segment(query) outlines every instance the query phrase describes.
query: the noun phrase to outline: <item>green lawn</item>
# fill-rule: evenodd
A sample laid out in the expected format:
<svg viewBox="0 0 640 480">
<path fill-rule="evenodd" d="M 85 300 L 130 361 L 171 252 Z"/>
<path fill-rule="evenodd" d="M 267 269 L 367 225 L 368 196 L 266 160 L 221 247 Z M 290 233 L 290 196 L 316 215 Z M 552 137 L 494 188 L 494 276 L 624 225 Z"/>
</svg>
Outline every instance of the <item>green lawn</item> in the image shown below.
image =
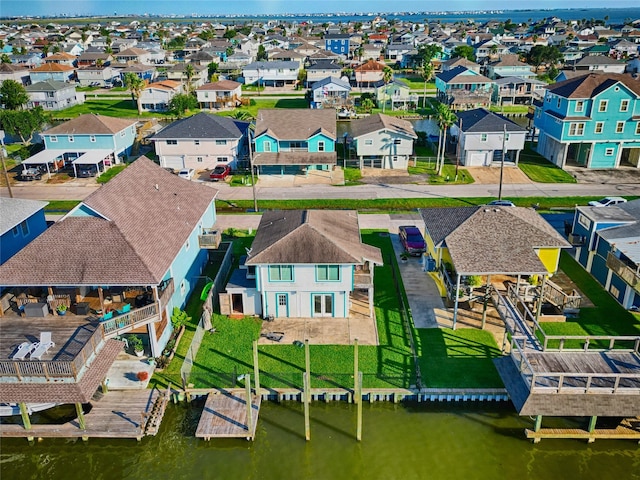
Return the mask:
<svg viewBox="0 0 640 480">
<path fill-rule="evenodd" d="M 122 164 L 118 165 L 115 165 L 96 178 L 97 183 L 102 184 L 106 183 L 127 167 L 127 164 Z"/>
<path fill-rule="evenodd" d="M 413 77 L 396 77 L 396 80 L 408 86 L 412 90 L 417 90 L 424 91 L 424 80 L 418 76 Z M 436 89 L 434 82 L 427 82 L 427 91 Z"/>
<path fill-rule="evenodd" d="M 519 167 L 532 181 L 540 183 L 576 183 L 576 179 L 572 175 L 553 164 L 532 149 L 532 142 L 526 142 L 524 151 L 521 154 L 519 160 Z"/>
<path fill-rule="evenodd" d="M 95 99 L 87 98 L 85 103 L 55 112 L 54 118 L 73 118 L 85 114 L 91 113 L 114 117 L 127 118 L 144 118 L 163 117 L 174 118 L 173 114 L 161 112 L 144 112 L 139 116 L 136 105 L 130 98 L 120 100 Z"/>
<path fill-rule="evenodd" d="M 80 200 L 50 200 L 48 204 L 45 208 L 45 212 L 67 212 L 71 210 L 80 203 Z"/>
<path fill-rule="evenodd" d="M 352 185 L 357 185 L 361 184 L 362 173 L 359 168 L 347 167 L 343 169 L 345 182 L 345 185 L 349 186 Z"/>
<path fill-rule="evenodd" d="M 249 106 L 243 106 L 230 111 L 221 112 L 220 115 L 226 116 L 230 116 L 234 115 L 236 111 L 243 111 L 248 113 L 251 117 L 256 118 L 259 109 L 286 108 L 301 108 L 305 109 L 309 108 L 308 102 L 303 97 L 295 98 L 278 99 L 267 97 L 251 97 L 250 104 Z"/>
<path fill-rule="evenodd" d="M 492 105 L 490 107 L 490 111 L 498 113 L 528 113 L 530 107 L 526 105 L 506 105 L 502 106 Z"/>
</svg>

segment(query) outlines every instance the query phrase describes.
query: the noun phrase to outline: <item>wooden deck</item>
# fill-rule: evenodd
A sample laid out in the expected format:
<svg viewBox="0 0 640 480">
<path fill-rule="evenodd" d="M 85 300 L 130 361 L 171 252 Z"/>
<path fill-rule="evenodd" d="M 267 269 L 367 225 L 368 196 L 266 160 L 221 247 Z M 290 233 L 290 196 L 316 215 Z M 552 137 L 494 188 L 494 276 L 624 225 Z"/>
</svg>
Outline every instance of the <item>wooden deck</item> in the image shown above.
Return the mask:
<svg viewBox="0 0 640 480">
<path fill-rule="evenodd" d="M 33 424 L 31 429 L 27 430 L 20 424 L 0 424 L 0 437 L 43 438 L 123 438 L 140 440 L 144 435 L 155 435 L 161 418 L 167 403 L 168 396 L 156 389 L 152 390 L 111 391 L 98 400 L 91 402 L 92 410 L 84 415 L 86 427 L 85 431 L 81 429 L 77 418 L 64 424 L 54 425 Z"/>
<path fill-rule="evenodd" d="M 195 436 L 207 440 L 214 438 L 239 438 L 254 439 L 261 402 L 261 396 L 251 395 L 252 414 L 251 425 L 248 425 L 247 416 L 247 405 L 246 394 L 244 390 L 227 390 L 208 394 L 206 401 L 196 432 Z"/>
<path fill-rule="evenodd" d="M 542 428 L 537 431 L 529 429 L 525 430 L 526 437 L 533 440 L 536 443 L 543 439 L 585 439 L 590 443 L 598 439 L 635 440 L 640 444 L 640 417 L 636 417 L 623 420 L 616 428 L 595 428 L 592 432 L 582 429 L 575 429 L 569 428 L 565 429 L 549 428 Z"/>
</svg>

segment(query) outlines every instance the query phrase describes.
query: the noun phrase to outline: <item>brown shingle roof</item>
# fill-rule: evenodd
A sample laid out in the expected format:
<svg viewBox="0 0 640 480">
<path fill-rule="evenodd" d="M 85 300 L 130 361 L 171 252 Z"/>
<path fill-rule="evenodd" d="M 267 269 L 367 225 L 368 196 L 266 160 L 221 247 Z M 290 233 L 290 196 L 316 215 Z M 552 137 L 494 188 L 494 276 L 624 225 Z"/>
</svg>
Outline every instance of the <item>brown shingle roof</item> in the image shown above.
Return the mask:
<svg viewBox="0 0 640 480">
<path fill-rule="evenodd" d="M 303 166 L 314 165 L 333 165 L 337 164 L 337 152 L 312 152 L 296 151 L 294 152 L 262 152 L 255 154 L 253 163 L 256 165 L 299 165 Z"/>
<path fill-rule="evenodd" d="M 375 71 L 382 72 L 386 66 L 385 64 L 371 59 L 359 66 L 354 69 L 355 72 L 364 72 Z"/>
<path fill-rule="evenodd" d="M 303 140 L 307 139 L 321 131 L 331 138 L 335 140 L 337 135 L 336 120 L 336 113 L 334 109 L 319 109 L 315 110 L 307 109 L 262 109 L 258 111 L 258 116 L 256 124 L 256 137 L 263 134 L 269 130 L 271 134 L 280 140 Z"/>
<path fill-rule="evenodd" d="M 269 264 L 363 264 L 367 259 L 378 264 L 383 264 L 381 253 L 378 248 L 361 243 L 357 211 L 303 210 L 272 211 L 263 213 L 246 265 Z"/>
<path fill-rule="evenodd" d="M 45 63 L 38 67 L 32 69 L 31 72 L 66 72 L 74 70 L 74 68 L 68 65 L 56 63 Z"/>
<path fill-rule="evenodd" d="M 382 114 L 369 115 L 371 116 L 351 121 L 351 133 L 354 138 L 364 134 L 370 133 L 385 129 L 405 135 L 413 138 L 417 138 L 413 126 L 409 121 Z"/>
<path fill-rule="evenodd" d="M 583 76 L 569 79 L 555 84 L 549 87 L 548 90 L 557 95 L 567 98 L 591 98 L 605 90 L 618 82 L 622 83 L 636 94 L 640 96 L 640 81 L 632 78 L 631 75 L 625 74 L 602 73 L 598 74 L 589 73 Z"/>
<path fill-rule="evenodd" d="M 198 91 L 202 91 L 206 90 L 211 91 L 227 91 L 234 90 L 242 85 L 238 82 L 230 80 L 223 80 L 219 81 L 205 84 L 196 89 Z"/>
<path fill-rule="evenodd" d="M 46 135 L 63 135 L 92 134 L 96 135 L 103 134 L 116 134 L 138 122 L 134 120 L 102 116 L 94 114 L 85 114 L 43 132 Z"/>
</svg>

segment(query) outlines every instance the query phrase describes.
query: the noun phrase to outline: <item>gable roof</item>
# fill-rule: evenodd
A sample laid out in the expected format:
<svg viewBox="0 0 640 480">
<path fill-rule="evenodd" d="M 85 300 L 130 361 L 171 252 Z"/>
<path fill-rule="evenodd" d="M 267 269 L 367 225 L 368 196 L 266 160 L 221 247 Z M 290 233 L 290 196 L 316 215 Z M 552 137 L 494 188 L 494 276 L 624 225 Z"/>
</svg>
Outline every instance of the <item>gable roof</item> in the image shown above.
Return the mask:
<svg viewBox="0 0 640 480">
<path fill-rule="evenodd" d="M 417 136 L 412 125 L 409 121 L 378 113 L 367 117 L 356 119 L 351 122 L 351 133 L 354 138 L 356 138 L 362 135 L 382 130 L 387 130 L 408 136 L 412 138 L 417 138 Z"/>
<path fill-rule="evenodd" d="M 452 69 L 442 72 L 435 76 L 446 83 L 490 83 L 494 81 L 485 76 L 477 73 L 474 71 L 461 66 L 458 66 Z"/>
<path fill-rule="evenodd" d="M 53 80 L 45 80 L 26 86 L 25 89 L 28 92 L 56 91 L 68 89 L 75 89 L 75 85 L 64 82 Z"/>
<path fill-rule="evenodd" d="M 640 96 L 640 81 L 632 78 L 629 74 L 599 73 L 597 74 L 591 73 L 574 78 L 571 78 L 557 83 L 548 87 L 549 91 L 556 95 L 567 98 L 592 98 L 617 83 L 620 82 L 637 95 Z"/>
<path fill-rule="evenodd" d="M 45 207 L 50 202 L 14 198 L 0 197 L 0 235 L 4 234 Z"/>
<path fill-rule="evenodd" d="M 312 64 L 306 68 L 307 71 L 322 70 L 330 70 L 341 71 L 342 67 L 334 62 L 333 60 L 323 59 L 324 60 L 319 60 Z"/>
<path fill-rule="evenodd" d="M 68 65 L 56 63 L 45 63 L 33 69 L 32 68 L 31 72 L 66 72 L 73 71 L 74 67 Z"/>
<path fill-rule="evenodd" d="M 355 72 L 365 72 L 369 71 L 382 72 L 386 66 L 386 65 L 380 62 L 376 61 L 370 58 L 368 61 L 354 69 Z"/>
<path fill-rule="evenodd" d="M 104 116 L 93 114 L 84 114 L 45 131 L 42 135 L 87 134 L 105 134 L 112 135 L 120 132 L 128 127 L 136 124 L 137 120 L 124 119 Z"/>
<path fill-rule="evenodd" d="M 216 82 L 207 83 L 197 88 L 196 91 L 229 91 L 234 90 L 241 86 L 241 83 L 230 80 L 221 80 Z"/>
<path fill-rule="evenodd" d="M 382 257 L 380 249 L 361 243 L 357 211 L 347 210 L 333 211 L 329 210 L 290 210 L 286 211 L 268 211 L 263 215 L 245 265 L 272 264 L 361 264 L 368 260 L 382 265 Z"/>
<path fill-rule="evenodd" d="M 85 206 L 98 213 L 99 217 L 73 216 L 73 212 L 51 227 L 0 267 L 0 277 L 4 285 L 154 285 L 160 283 L 175 258 L 217 194 L 211 187 L 182 179 L 166 171 L 145 157 L 140 157 L 124 170 L 85 199 L 78 208 Z M 46 252 L 47 262 L 42 262 L 42 252 Z"/>
<path fill-rule="evenodd" d="M 144 90 L 150 90 L 154 89 L 163 90 L 168 90 L 172 91 L 180 88 L 182 84 L 181 82 L 172 80 L 162 80 L 157 82 L 152 83 L 145 86 Z"/>
<path fill-rule="evenodd" d="M 499 208 L 486 206 L 473 207 L 419 209 L 427 230 L 436 245 L 445 243 L 457 272 L 463 275 L 504 273 L 513 274 L 542 274 L 548 271 L 536 253 L 537 248 L 570 248 L 569 244 L 533 209 L 514 207 Z"/>
<path fill-rule="evenodd" d="M 334 84 L 343 88 L 347 90 L 351 90 L 350 83 L 339 78 L 329 76 L 313 83 L 312 90 L 315 90 L 329 84 Z"/>
<path fill-rule="evenodd" d="M 503 132 L 505 125 L 508 132 L 526 132 L 527 129 L 517 124 L 511 120 L 499 114 L 491 112 L 483 108 L 479 108 L 455 113 L 458 118 L 457 126 L 462 120 L 462 131 L 471 133 L 498 132 Z"/>
<path fill-rule="evenodd" d="M 320 132 L 335 140 L 337 135 L 336 118 L 336 114 L 334 109 L 259 109 L 256 124 L 256 137 L 260 136 L 268 131 L 274 137 L 281 140 L 298 140 L 307 139 Z"/>
<path fill-rule="evenodd" d="M 248 127 L 250 122 L 241 121 L 202 112 L 195 115 L 175 121 L 153 136 L 153 139 L 240 139 Z"/>
</svg>

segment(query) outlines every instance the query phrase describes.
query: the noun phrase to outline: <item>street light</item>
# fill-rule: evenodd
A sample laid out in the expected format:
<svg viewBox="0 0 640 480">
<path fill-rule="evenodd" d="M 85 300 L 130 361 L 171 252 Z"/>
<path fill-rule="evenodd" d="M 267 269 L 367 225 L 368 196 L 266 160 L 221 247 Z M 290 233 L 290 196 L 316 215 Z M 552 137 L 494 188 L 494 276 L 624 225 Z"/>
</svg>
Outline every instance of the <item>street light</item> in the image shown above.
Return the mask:
<svg viewBox="0 0 640 480">
<path fill-rule="evenodd" d="M 253 124 L 250 124 L 247 130 L 249 151 L 249 155 L 251 174 L 251 179 L 253 196 L 254 206 L 254 212 L 258 212 L 257 198 L 256 193 L 254 173 L 253 154 L 252 147 L 252 143 L 251 132 Z"/>
</svg>

